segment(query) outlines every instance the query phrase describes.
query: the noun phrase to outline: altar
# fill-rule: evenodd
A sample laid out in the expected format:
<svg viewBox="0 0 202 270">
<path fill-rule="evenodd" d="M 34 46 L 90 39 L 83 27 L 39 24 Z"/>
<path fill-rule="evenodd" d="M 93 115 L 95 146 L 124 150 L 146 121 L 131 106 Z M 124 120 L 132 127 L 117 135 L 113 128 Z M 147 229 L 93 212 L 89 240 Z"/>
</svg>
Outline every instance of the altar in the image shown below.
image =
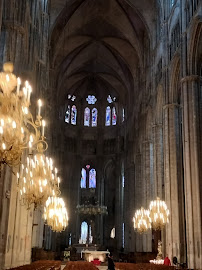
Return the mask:
<svg viewBox="0 0 202 270">
<path fill-rule="evenodd" d="M 106 254 L 110 254 L 110 252 L 108 251 L 96 251 L 86 250 L 82 250 L 81 253 L 81 258 L 83 258 L 87 261 L 90 262 L 94 260 L 95 259 L 99 259 L 99 261 L 104 262 L 105 262 L 106 258 Z"/>
</svg>

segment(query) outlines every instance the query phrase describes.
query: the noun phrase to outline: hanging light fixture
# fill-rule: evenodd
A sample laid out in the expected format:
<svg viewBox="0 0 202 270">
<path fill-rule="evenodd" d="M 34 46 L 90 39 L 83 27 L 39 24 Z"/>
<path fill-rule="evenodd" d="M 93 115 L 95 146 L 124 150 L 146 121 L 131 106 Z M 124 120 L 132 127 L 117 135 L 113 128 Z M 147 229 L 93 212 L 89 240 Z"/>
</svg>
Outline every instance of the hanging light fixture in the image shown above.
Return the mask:
<svg viewBox="0 0 202 270">
<path fill-rule="evenodd" d="M 47 201 L 46 202 L 44 209 L 44 218 L 46 222 L 47 225 L 50 226 L 53 231 L 59 232 L 64 231 L 68 224 L 68 217 L 66 208 L 63 199 L 59 197 L 49 197 Z"/>
<path fill-rule="evenodd" d="M 169 211 L 165 202 L 166 201 L 161 201 L 160 198 L 157 197 L 157 199 L 153 201 L 150 202 L 150 206 L 149 207 L 150 211 L 150 215 L 152 222 L 152 226 L 154 229 L 155 230 L 160 230 L 167 224 L 165 223 L 169 223 Z"/>
<path fill-rule="evenodd" d="M 60 185 L 60 179 L 57 175 L 57 168 L 54 168 L 52 159 L 45 156 L 44 152 L 47 148 L 47 144 L 45 141 L 37 143 L 37 153 L 33 156 L 27 157 L 26 163 L 21 165 L 20 173 L 17 174 L 18 180 L 21 199 L 23 203 L 28 205 L 28 208 L 31 204 L 35 204 L 35 208 L 39 205 L 44 205 L 49 196 L 55 196 L 60 194 L 59 183 Z M 44 147 L 45 144 L 45 149 Z"/>
<path fill-rule="evenodd" d="M 108 215 L 108 213 L 107 206 L 105 206 L 97 204 L 94 205 L 90 204 L 85 204 L 81 205 L 77 205 L 77 211 L 79 214 L 86 215 Z"/>
<path fill-rule="evenodd" d="M 4 71 L 0 73 L 0 140 L 0 165 L 5 164 L 12 166 L 18 165 L 24 149 L 27 148 L 31 144 L 36 144 L 39 139 L 40 135 L 39 129 L 42 125 L 40 109 L 35 122 L 31 113 L 29 112 L 30 100 L 32 89 L 27 80 L 23 88 L 21 86 L 21 80 L 13 74 L 13 64 L 9 62 L 3 65 L 3 69 Z"/>
<path fill-rule="evenodd" d="M 149 229 L 151 229 L 151 223 L 150 212 L 149 210 L 145 210 L 142 206 L 140 210 L 139 208 L 135 213 L 135 215 L 133 219 L 134 225 L 134 229 L 136 229 L 139 233 L 143 233 L 147 231 Z"/>
</svg>

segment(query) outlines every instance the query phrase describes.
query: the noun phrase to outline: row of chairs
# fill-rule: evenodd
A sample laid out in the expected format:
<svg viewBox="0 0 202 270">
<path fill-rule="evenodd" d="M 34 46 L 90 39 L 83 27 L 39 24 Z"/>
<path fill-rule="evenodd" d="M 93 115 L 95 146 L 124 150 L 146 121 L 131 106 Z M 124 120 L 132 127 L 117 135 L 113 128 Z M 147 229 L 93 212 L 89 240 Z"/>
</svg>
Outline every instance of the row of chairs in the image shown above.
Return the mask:
<svg viewBox="0 0 202 270">
<path fill-rule="evenodd" d="M 41 261 L 37 261 L 32 263 L 28 265 L 25 265 L 14 268 L 11 269 L 13 270 L 60 270 L 61 266 L 61 261 L 57 261 L 43 260 L 39 260 Z"/>
</svg>

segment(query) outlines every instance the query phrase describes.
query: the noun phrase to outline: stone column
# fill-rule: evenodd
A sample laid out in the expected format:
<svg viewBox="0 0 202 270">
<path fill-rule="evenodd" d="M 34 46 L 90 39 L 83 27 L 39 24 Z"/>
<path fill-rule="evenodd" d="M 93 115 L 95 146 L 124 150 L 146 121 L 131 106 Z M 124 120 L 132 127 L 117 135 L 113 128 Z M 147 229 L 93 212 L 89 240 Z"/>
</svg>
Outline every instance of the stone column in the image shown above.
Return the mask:
<svg viewBox="0 0 202 270">
<path fill-rule="evenodd" d="M 135 209 L 134 210 L 135 200 L 135 175 L 134 166 L 132 163 L 131 165 L 126 171 L 126 177 L 127 181 L 125 183 L 125 201 L 125 222 L 125 251 L 128 252 L 134 252 L 135 248 L 134 235 L 134 231 L 133 224 L 132 220 L 134 215 Z"/>
<path fill-rule="evenodd" d="M 158 124 L 153 126 L 153 136 L 154 144 L 153 155 L 154 161 L 153 165 L 154 171 L 154 198 L 159 197 L 162 199 L 164 199 L 163 187 L 164 183 L 163 176 L 163 129 L 162 124 Z"/>
<path fill-rule="evenodd" d="M 141 162 L 142 158 L 140 153 L 139 151 L 136 155 L 135 160 L 135 201 L 134 214 L 137 209 L 140 209 L 143 204 L 142 189 L 143 189 L 142 178 L 142 171 Z M 135 232 L 135 245 L 136 243 L 135 251 L 138 252 L 142 252 L 143 250 L 143 237 L 139 233 Z"/>
<path fill-rule="evenodd" d="M 150 201 L 152 198 L 152 183 L 151 160 L 151 141 L 147 140 L 143 142 L 142 147 L 142 185 L 143 193 L 142 191 L 143 197 L 142 206 L 146 209 L 148 209 Z M 146 252 L 151 252 L 152 250 L 152 234 L 150 231 L 143 235 L 143 251 Z"/>
<path fill-rule="evenodd" d="M 183 184 L 182 159 L 182 150 L 181 127 L 181 107 L 177 104 L 168 104 L 164 106 L 163 124 L 164 138 L 164 168 L 165 190 L 165 200 L 170 211 L 169 223 L 166 228 L 166 252 L 170 258 L 177 257 L 180 262 L 183 253 L 182 251 L 184 243 L 183 235 L 184 229 L 184 214 L 183 196 L 180 194 L 183 194 Z"/>
<path fill-rule="evenodd" d="M 32 234 L 32 247 L 42 248 L 43 240 L 44 220 L 43 222 L 43 210 L 39 208 L 38 208 L 33 211 L 33 217 Z"/>
<path fill-rule="evenodd" d="M 182 79 L 182 93 L 183 115 L 183 139 L 184 161 L 184 171 L 185 193 L 185 201 L 186 223 L 187 252 L 188 268 L 201 268 L 202 262 L 202 235 L 201 212 L 202 208 L 201 201 L 201 173 L 200 169 L 201 165 L 201 154 L 200 149 L 201 143 L 200 116 L 201 97 L 199 94 L 201 90 L 200 89 L 199 76 L 187 76 Z"/>
<path fill-rule="evenodd" d="M 11 185 L 11 179 L 12 177 L 11 172 L 12 174 L 11 169 L 5 166 L 3 170 L 2 171 L 2 167 L 0 173 L 1 174 L 0 179 L 0 240 L 1 238 L 0 245 L 0 269 L 3 269 L 5 264 L 6 245 L 7 241 L 8 224 L 9 218 L 10 197 Z"/>
<path fill-rule="evenodd" d="M 2 28 L 0 40 L 1 41 L 0 54 L 0 62 L 12 61 L 17 68 L 17 71 L 22 70 L 26 61 L 28 53 L 27 48 L 27 44 L 28 26 L 26 29 L 26 25 L 28 24 L 27 16 L 29 11 L 27 10 L 28 5 L 24 7 L 24 0 L 15 1 L 17 0 L 13 0 L 9 1 L 4 1 L 3 14 Z M 19 16 L 18 10 L 19 12 L 23 9 L 23 16 Z M 16 4 L 17 6 L 19 8 L 16 8 Z M 20 57 L 22 55 L 25 57 Z"/>
</svg>

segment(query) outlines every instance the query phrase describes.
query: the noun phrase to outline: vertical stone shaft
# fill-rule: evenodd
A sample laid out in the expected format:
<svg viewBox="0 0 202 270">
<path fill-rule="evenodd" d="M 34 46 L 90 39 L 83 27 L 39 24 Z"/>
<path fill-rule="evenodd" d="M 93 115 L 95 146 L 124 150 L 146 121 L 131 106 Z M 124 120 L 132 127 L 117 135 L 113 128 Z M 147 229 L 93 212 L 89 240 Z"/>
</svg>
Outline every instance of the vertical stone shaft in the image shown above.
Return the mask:
<svg viewBox="0 0 202 270">
<path fill-rule="evenodd" d="M 164 199 L 163 188 L 163 137 L 162 124 L 158 124 L 153 127 L 154 151 L 154 155 L 153 153 L 154 161 L 153 167 L 154 169 L 154 198 L 159 197 L 162 199 Z"/>
<path fill-rule="evenodd" d="M 178 153 L 180 144 L 179 129 L 179 111 L 180 109 L 178 105 L 174 104 L 169 104 L 164 106 L 164 168 L 165 190 L 165 200 L 167 204 L 170 211 L 170 216 L 169 223 L 166 230 L 166 245 L 167 252 L 170 258 L 177 256 L 180 260 L 180 228 L 179 219 L 180 217 L 178 205 L 179 205 L 178 190 L 178 181 L 180 169 L 178 166 Z"/>
<path fill-rule="evenodd" d="M 202 265 L 202 243 L 201 226 L 202 228 L 201 220 L 201 216 L 200 185 L 199 168 L 201 165 L 199 164 L 200 144 L 201 136 L 199 128 L 199 80 L 198 76 L 189 76 L 182 79 L 182 88 L 183 110 L 183 132 L 184 168 L 185 194 L 186 227 L 187 247 L 187 252 L 188 262 L 189 268 L 197 268 Z"/>
</svg>

